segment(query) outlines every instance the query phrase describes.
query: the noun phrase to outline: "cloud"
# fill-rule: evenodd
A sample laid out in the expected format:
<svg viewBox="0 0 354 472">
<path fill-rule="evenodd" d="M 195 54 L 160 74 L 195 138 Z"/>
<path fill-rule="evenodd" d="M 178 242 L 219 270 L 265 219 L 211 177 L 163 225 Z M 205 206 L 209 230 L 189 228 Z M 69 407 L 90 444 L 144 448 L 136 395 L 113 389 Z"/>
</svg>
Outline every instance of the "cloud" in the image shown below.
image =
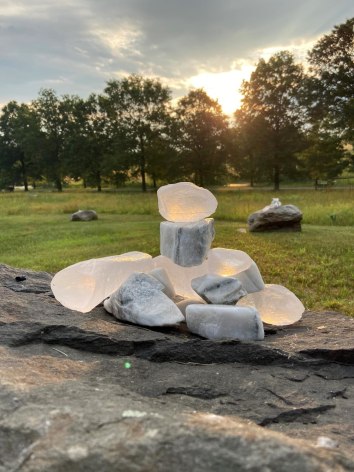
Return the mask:
<svg viewBox="0 0 354 472">
<path fill-rule="evenodd" d="M 241 70 L 240 64 L 253 65 L 259 57 L 264 57 L 282 46 L 291 47 L 303 59 L 306 47 L 319 36 L 347 18 L 352 11 L 352 0 L 299 0 L 295 3 L 282 0 L 149 0 L 65 0 L 59 2 L 52 0 L 2 0 L 0 7 L 0 57 L 2 68 L 0 83 L 0 101 L 5 102 L 11 99 L 27 101 L 35 97 L 40 87 L 53 87 L 60 93 L 77 93 L 86 97 L 91 91 L 101 91 L 107 79 L 121 76 L 126 73 L 140 73 L 163 78 L 174 90 L 176 94 L 185 93 L 187 86 L 201 74 L 213 74 L 222 81 Z"/>
</svg>

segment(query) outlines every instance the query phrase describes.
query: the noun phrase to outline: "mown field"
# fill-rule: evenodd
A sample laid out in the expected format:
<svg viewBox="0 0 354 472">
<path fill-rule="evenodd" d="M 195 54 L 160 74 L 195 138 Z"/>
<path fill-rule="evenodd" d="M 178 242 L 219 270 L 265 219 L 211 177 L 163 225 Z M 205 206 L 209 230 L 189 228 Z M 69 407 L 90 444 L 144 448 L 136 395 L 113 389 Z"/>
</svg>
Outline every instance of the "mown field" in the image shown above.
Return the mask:
<svg viewBox="0 0 354 472">
<path fill-rule="evenodd" d="M 213 246 L 245 250 L 257 262 L 266 283 L 277 283 L 285 285 L 300 297 L 309 310 L 337 310 L 354 316 L 354 190 L 326 190 L 322 191 L 302 190 L 281 191 L 277 194 L 283 203 L 294 203 L 304 212 L 303 229 L 302 233 L 278 233 L 256 234 L 239 232 L 246 224 L 248 214 L 269 204 L 273 193 L 268 191 L 230 190 L 215 190 L 219 205 L 216 215 L 216 237 Z M 0 193 L 0 262 L 18 267 L 55 272 L 68 265 L 86 259 L 135 250 L 151 253 L 155 257 L 159 252 L 159 223 L 161 219 L 157 209 L 156 193 L 142 194 L 138 192 L 85 192 L 76 190 L 59 193 L 30 192 Z M 69 221 L 70 214 L 79 209 L 95 209 L 99 215 L 99 220 L 87 223 Z"/>
</svg>

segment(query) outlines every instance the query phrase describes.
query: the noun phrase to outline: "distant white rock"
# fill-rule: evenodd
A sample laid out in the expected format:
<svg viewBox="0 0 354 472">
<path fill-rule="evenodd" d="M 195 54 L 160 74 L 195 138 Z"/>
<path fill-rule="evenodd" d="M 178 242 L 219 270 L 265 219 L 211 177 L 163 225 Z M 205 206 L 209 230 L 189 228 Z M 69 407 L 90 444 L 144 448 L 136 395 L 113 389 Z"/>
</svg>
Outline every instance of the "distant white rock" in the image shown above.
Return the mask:
<svg viewBox="0 0 354 472">
<path fill-rule="evenodd" d="M 147 272 L 153 269 L 153 264 L 152 257 L 148 254 L 134 251 L 119 255 L 83 261 L 67 267 L 56 274 L 52 280 L 51 285 L 52 290 L 55 297 L 62 305 L 70 309 L 85 313 L 90 311 L 115 291 L 128 277 L 132 273 L 138 271 Z"/>
<path fill-rule="evenodd" d="M 193 290 L 208 303 L 213 304 L 234 305 L 238 300 L 247 294 L 238 278 L 229 277 L 213 274 L 206 274 L 206 275 L 193 279 L 191 283 Z"/>
<path fill-rule="evenodd" d="M 258 267 L 248 254 L 239 250 L 220 248 L 212 248 L 208 254 L 208 273 L 217 274 L 223 276 L 235 277 L 239 279 L 247 293 L 255 292 L 264 289 L 265 286 Z"/>
<path fill-rule="evenodd" d="M 162 217 L 169 221 L 176 222 L 193 222 L 201 220 L 208 217 L 214 213 L 217 207 L 217 200 L 211 192 L 190 182 L 182 182 L 174 184 L 170 184 L 159 188 L 157 192 L 159 211 Z"/>
<path fill-rule="evenodd" d="M 78 210 L 78 211 L 72 214 L 71 217 L 71 221 L 86 221 L 97 220 L 98 218 L 97 212 L 93 210 Z"/>
<path fill-rule="evenodd" d="M 284 326 L 292 324 L 300 320 L 305 309 L 301 301 L 297 298 L 295 294 L 283 286 L 274 284 L 266 284 L 264 289 L 261 291 L 249 294 L 238 302 L 237 306 L 251 306 L 257 309 L 260 314 L 262 321 L 271 325 Z"/>
<path fill-rule="evenodd" d="M 162 255 L 171 259 L 174 263 L 184 267 L 198 266 L 205 260 L 215 235 L 214 222 L 213 218 L 208 218 L 196 222 L 188 223 L 176 223 L 165 221 L 160 224 L 160 251 Z"/>
<path fill-rule="evenodd" d="M 186 322 L 189 330 L 194 333 L 211 340 L 260 340 L 264 339 L 264 331 L 262 322 L 259 314 L 256 309 L 249 307 L 243 307 L 219 305 L 211 305 L 189 305 L 186 309 Z"/>
<path fill-rule="evenodd" d="M 184 317 L 174 302 L 168 296 L 163 293 L 164 285 L 151 275 L 140 273 L 134 273 L 123 283 L 117 291 L 113 293 L 109 299 L 105 301 L 104 306 L 108 312 L 112 314 L 118 319 L 145 326 L 159 326 L 172 325 L 184 321 Z"/>
</svg>

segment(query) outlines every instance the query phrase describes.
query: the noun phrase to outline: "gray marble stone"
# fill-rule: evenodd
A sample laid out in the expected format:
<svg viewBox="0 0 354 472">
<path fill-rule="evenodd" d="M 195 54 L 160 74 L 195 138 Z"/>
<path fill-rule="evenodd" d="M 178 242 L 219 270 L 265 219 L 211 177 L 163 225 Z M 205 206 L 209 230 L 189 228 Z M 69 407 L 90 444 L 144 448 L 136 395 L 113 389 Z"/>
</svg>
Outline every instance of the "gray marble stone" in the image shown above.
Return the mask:
<svg viewBox="0 0 354 472">
<path fill-rule="evenodd" d="M 193 289 L 209 304 L 213 304 L 234 305 L 240 298 L 244 297 L 247 293 L 243 288 L 241 283 L 237 278 L 229 277 L 225 277 L 215 274 L 209 274 L 193 279 L 191 284 Z"/>
<path fill-rule="evenodd" d="M 152 276 L 142 273 L 134 273 L 126 280 L 116 292 L 112 294 L 110 298 L 104 302 L 104 306 L 107 311 L 112 314 L 118 319 L 145 326 L 159 326 L 172 325 L 184 321 L 184 317 L 174 302 L 168 296 L 163 293 L 164 285 Z"/>
<path fill-rule="evenodd" d="M 264 331 L 262 322 L 259 314 L 256 308 L 219 305 L 212 305 L 189 305 L 186 309 L 186 320 L 189 331 L 211 340 L 260 340 L 264 339 Z"/>
<path fill-rule="evenodd" d="M 214 221 L 211 217 L 197 222 L 187 223 L 176 223 L 165 221 L 160 224 L 160 251 L 162 255 L 171 259 L 174 263 L 184 267 L 190 267 L 202 264 L 206 258 L 215 234 Z"/>
</svg>

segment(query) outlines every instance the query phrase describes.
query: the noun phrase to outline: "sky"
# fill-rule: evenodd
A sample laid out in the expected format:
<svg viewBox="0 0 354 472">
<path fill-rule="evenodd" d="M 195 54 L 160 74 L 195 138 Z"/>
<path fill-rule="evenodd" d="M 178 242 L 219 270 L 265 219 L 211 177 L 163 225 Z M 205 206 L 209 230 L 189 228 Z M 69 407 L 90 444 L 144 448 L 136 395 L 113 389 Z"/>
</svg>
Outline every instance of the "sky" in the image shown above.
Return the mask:
<svg viewBox="0 0 354 472">
<path fill-rule="evenodd" d="M 306 53 L 321 36 L 331 31 L 333 27 L 354 16 L 354 0 L 61 0 L 0 0 L 0 106 L 11 100 L 26 102 L 36 98 L 41 88 L 53 88 L 60 94 L 69 93 L 87 97 L 91 92 L 102 93 L 107 80 L 118 79 L 133 73 L 160 78 L 171 90 L 175 99 L 184 95 L 193 87 L 201 87 L 221 104 L 225 113 L 231 114 L 240 104 L 239 88 L 243 79 L 248 79 L 260 57 L 267 59 L 276 52 L 285 49 L 291 50 L 299 61 L 305 61 Z"/>
</svg>

